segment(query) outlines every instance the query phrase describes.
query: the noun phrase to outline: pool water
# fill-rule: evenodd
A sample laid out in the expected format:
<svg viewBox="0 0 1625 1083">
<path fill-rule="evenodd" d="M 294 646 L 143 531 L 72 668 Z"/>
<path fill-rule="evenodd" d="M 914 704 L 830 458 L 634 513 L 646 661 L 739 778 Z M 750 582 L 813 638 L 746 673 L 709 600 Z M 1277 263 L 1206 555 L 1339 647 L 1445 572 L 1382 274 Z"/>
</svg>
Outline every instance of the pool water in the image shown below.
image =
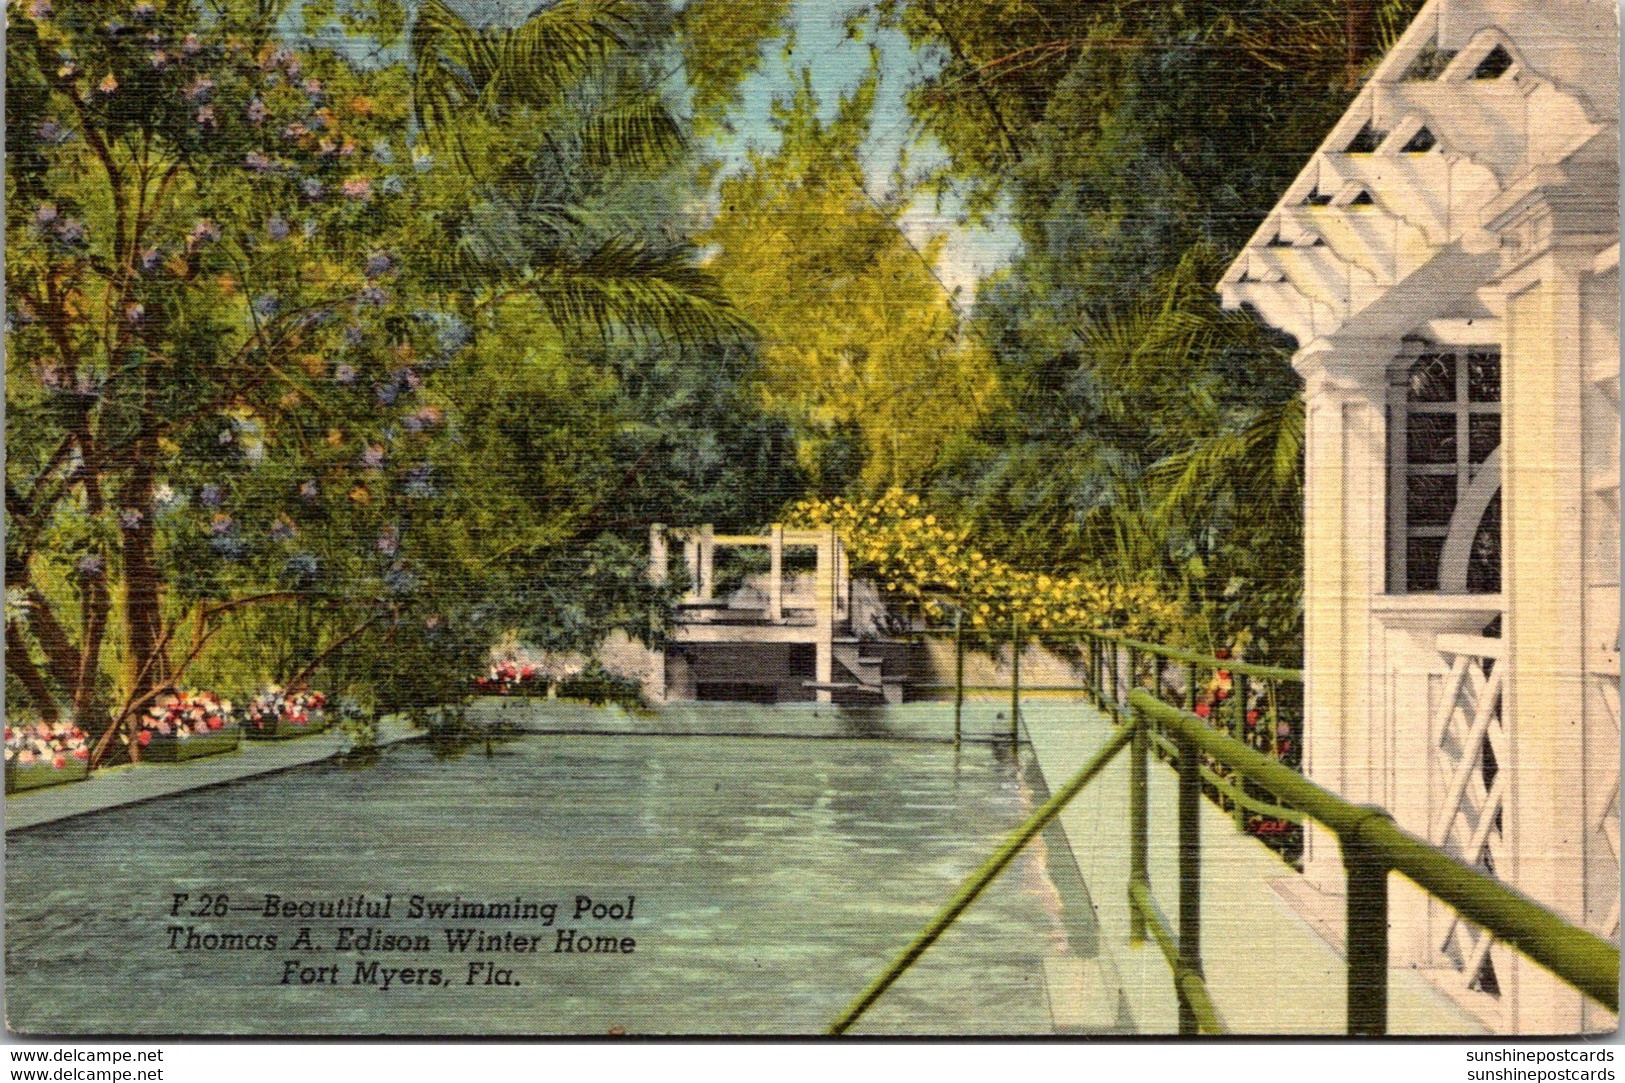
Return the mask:
<svg viewBox="0 0 1625 1083">
<path fill-rule="evenodd" d="M 9 1027 L 24 1033 L 383 1035 L 819 1034 L 916 933 L 1003 836 L 1048 796 L 1026 747 L 902 740 L 620 735 L 528 735 L 449 751 L 419 741 L 382 750 L 363 764 L 326 763 L 13 833 L 6 841 L 6 996 Z M 1053 830 L 1035 841 L 923 959 L 874 1006 L 853 1033 L 932 1034 L 1048 1034 L 1044 958 L 1095 953 L 1093 914 L 1063 837 Z M 447 920 L 407 915 L 409 897 L 561 904 L 555 919 Z M 263 916 L 264 897 L 331 902 L 363 894 L 374 903 L 392 895 L 389 919 Z M 446 927 L 533 938 L 528 951 L 449 953 Z M 410 950 L 339 950 L 340 925 L 400 936 Z M 564 929 L 633 950 L 584 954 L 554 951 Z M 378 985 L 387 969 L 441 971 L 444 985 Z M 572 924 L 578 894 L 607 907 Z M 300 984 L 301 973 L 332 966 L 316 984 Z M 201 943 L 236 946 L 187 949 L 185 928 Z M 631 920 L 608 917 L 632 896 Z M 503 970 L 512 984 L 484 984 Z"/>
</svg>

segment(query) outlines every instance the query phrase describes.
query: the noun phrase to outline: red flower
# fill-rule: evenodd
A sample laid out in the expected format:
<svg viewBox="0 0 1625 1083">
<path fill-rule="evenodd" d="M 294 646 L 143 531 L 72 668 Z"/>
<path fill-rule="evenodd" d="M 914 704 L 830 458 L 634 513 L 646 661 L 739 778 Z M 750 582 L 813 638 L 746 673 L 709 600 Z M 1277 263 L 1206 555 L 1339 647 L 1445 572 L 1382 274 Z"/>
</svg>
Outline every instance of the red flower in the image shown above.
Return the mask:
<svg viewBox="0 0 1625 1083">
<path fill-rule="evenodd" d="M 223 720 L 216 716 L 208 718 L 208 727 L 212 730 L 217 730 L 223 727 Z"/>
<path fill-rule="evenodd" d="M 1215 657 L 1221 660 L 1228 660 L 1231 656 L 1231 651 L 1227 648 L 1217 648 L 1215 651 Z"/>
<path fill-rule="evenodd" d="M 1199 703 L 1195 706 L 1195 714 L 1204 719 L 1209 717 L 1211 712 L 1211 707 L 1207 702 Z"/>
<path fill-rule="evenodd" d="M 152 732 L 148 730 L 144 730 L 137 735 L 137 741 L 143 748 L 150 744 L 153 736 Z"/>
<path fill-rule="evenodd" d="M 1230 691 L 1224 688 L 1220 688 L 1215 691 L 1215 698 L 1222 701 L 1230 696 Z"/>
<path fill-rule="evenodd" d="M 53 758 L 53 764 L 55 768 L 60 769 L 67 766 L 67 757 L 59 753 Z"/>
<path fill-rule="evenodd" d="M 72 755 L 77 759 L 84 760 L 88 760 L 89 753 L 87 749 L 80 748 L 73 751 Z"/>
<path fill-rule="evenodd" d="M 1246 720 L 1248 724 L 1256 724 L 1261 716 L 1261 712 L 1257 709 L 1247 711 Z"/>
</svg>

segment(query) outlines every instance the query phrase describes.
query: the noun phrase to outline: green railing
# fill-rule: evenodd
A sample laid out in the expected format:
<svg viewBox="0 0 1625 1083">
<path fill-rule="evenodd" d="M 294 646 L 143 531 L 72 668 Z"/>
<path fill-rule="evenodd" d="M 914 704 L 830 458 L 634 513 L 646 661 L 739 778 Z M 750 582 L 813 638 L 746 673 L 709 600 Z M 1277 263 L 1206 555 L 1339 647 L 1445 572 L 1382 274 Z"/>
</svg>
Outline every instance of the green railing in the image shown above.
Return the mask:
<svg viewBox="0 0 1625 1083">
<path fill-rule="evenodd" d="M 1300 765 L 1304 725 L 1302 671 L 1258 664 L 1154 644 L 1110 633 L 1083 633 L 1086 682 L 1096 702 L 1121 723 L 1126 712 L 1130 693 L 1139 687 L 1190 713 L 1205 713 L 1208 724 L 1291 768 Z M 1222 765 L 1203 763 L 1200 769 L 1205 792 L 1232 815 L 1237 830 L 1253 834 L 1295 866 L 1303 846 L 1303 815 L 1258 782 L 1223 773 Z M 1161 733 L 1152 736 L 1153 748 L 1168 762 L 1177 758 L 1177 747 Z"/>
<path fill-rule="evenodd" d="M 1180 1034 L 1222 1034 L 1226 1029 L 1206 987 L 1201 950 L 1201 852 L 1200 809 L 1204 786 L 1203 757 L 1224 766 L 1247 784 L 1259 786 L 1332 832 L 1339 840 L 1347 873 L 1347 1033 L 1363 1037 L 1386 1034 L 1388 1006 L 1388 876 L 1397 873 L 1613 1012 L 1618 1013 L 1619 951 L 1613 944 L 1570 923 L 1503 884 L 1397 827 L 1383 809 L 1350 804 L 1260 751 L 1214 728 L 1209 720 L 1161 701 L 1145 689 L 1135 688 L 1113 713 L 1127 718 L 1083 768 L 1009 836 L 921 932 L 830 1027 L 831 1034 L 844 1034 L 886 990 L 914 964 L 1031 840 L 1126 747 L 1130 747 L 1130 871 L 1127 891 L 1131 944 L 1143 944 L 1149 933 L 1169 963 L 1178 1000 Z M 1176 925 L 1164 918 L 1152 893 L 1149 872 L 1149 775 L 1153 740 L 1160 736 L 1175 748 L 1178 774 L 1178 909 Z M 1213 661 L 1195 655 L 1186 662 L 1194 665 Z"/>
</svg>

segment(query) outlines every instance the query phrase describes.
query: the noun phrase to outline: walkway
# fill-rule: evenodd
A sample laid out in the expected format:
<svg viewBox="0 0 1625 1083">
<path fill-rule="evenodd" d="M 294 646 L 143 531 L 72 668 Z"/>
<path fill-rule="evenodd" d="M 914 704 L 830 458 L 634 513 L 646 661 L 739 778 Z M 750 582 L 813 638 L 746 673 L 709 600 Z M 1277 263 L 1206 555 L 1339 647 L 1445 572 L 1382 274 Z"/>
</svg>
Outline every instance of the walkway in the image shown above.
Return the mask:
<svg viewBox="0 0 1625 1083">
<path fill-rule="evenodd" d="M 352 739 L 335 728 L 318 735 L 281 741 L 244 741 L 238 752 L 176 764 L 124 765 L 97 771 L 84 781 L 30 791 L 6 798 L 4 808 L 5 832 L 9 832 L 180 793 L 219 785 L 334 758 L 352 750 Z M 421 737 L 424 732 L 391 717 L 380 722 L 374 745 L 379 747 Z"/>
<path fill-rule="evenodd" d="M 1203 956 L 1209 990 L 1229 1032 L 1263 1034 L 1342 1034 L 1345 1028 L 1346 972 L 1342 954 L 1283 902 L 1271 884 L 1299 877 L 1258 841 L 1237 832 L 1230 817 L 1206 800 L 1201 804 Z M 1169 968 L 1156 945 L 1128 946 L 1128 754 L 1125 750 L 1059 817 L 1093 900 L 1107 950 L 1137 1033 L 1177 1033 L 1177 1008 Z M 1112 722 L 1080 698 L 1075 712 L 1035 711 L 1023 721 L 1048 786 L 1053 791 L 1066 783 L 1108 739 Z M 1390 975 L 1390 1034 L 1461 1035 L 1485 1033 L 1485 1028 L 1414 971 L 1395 969 Z M 1150 877 L 1161 910 L 1177 922 L 1176 773 L 1153 760 L 1150 771 Z"/>
</svg>

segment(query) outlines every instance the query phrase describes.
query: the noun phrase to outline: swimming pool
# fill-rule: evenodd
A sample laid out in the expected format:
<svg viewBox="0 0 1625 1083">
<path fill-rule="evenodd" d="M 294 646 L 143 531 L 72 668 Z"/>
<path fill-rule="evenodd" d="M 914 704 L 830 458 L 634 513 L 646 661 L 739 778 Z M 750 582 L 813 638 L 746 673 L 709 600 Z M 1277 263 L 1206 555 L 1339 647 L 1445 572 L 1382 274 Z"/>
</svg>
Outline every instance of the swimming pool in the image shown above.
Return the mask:
<svg viewBox="0 0 1625 1083">
<path fill-rule="evenodd" d="M 1009 831 L 1048 795 L 1026 748 L 913 740 L 572 733 L 524 736 L 449 750 L 419 741 L 382 750 L 363 765 L 321 764 L 14 833 L 7 838 L 6 957 L 9 1025 L 22 1033 L 380 1035 L 819 1034 Z M 1043 959 L 1095 953 L 1093 913 L 1062 835 L 1039 838 L 864 1020 L 855 1034 L 1041 1034 L 1050 1032 Z M 579 953 L 575 935 L 601 949 Z"/>
</svg>

